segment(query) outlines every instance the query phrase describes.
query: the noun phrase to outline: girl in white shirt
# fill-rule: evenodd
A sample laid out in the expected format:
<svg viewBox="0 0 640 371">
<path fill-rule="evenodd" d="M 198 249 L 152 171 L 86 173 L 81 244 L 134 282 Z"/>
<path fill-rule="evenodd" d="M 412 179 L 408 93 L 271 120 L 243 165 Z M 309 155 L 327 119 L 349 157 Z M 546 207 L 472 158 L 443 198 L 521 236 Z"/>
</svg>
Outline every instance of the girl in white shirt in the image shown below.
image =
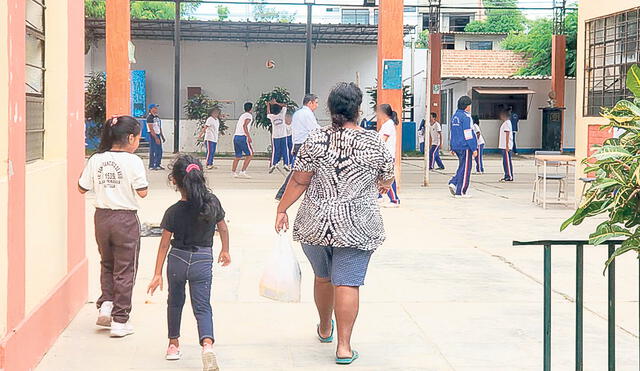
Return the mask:
<svg viewBox="0 0 640 371">
<path fill-rule="evenodd" d="M 204 135 L 204 142 L 207 150 L 206 161 L 206 165 L 207 169 L 211 169 L 218 168 L 214 166 L 214 156 L 216 151 L 219 132 L 221 111 L 220 108 L 215 107 L 210 110 L 209 115 L 202 129 L 201 136 Z"/>
<path fill-rule="evenodd" d="M 89 158 L 78 183 L 79 191 L 83 194 L 89 191 L 95 192 L 95 236 L 101 258 L 101 284 L 102 294 L 96 303 L 99 310 L 97 325 L 111 328 L 110 333 L 112 337 L 122 337 L 134 333 L 129 321 L 132 293 L 137 270 L 140 241 L 140 226 L 137 214 L 138 204 L 136 196 L 146 198 L 148 183 L 143 161 L 134 153 L 139 146 L 141 127 L 137 120 L 129 116 L 122 116 L 109 119 L 104 125 L 98 152 Z"/>
<path fill-rule="evenodd" d="M 473 115 L 472 118 L 473 124 L 472 128 L 477 138 L 478 148 L 478 154 L 475 159 L 476 165 L 476 172 L 479 174 L 484 174 L 483 153 L 485 145 L 485 140 L 481 132 L 479 118 L 477 115 Z"/>
<path fill-rule="evenodd" d="M 376 112 L 379 120 L 384 122 L 379 132 L 380 135 L 395 161 L 396 153 L 396 144 L 397 138 L 396 127 L 399 123 L 398 117 L 396 112 L 392 110 L 391 106 L 388 104 L 382 104 L 377 107 Z M 395 179 L 387 194 L 390 200 L 390 207 L 398 207 L 400 203 L 397 192 L 397 187 Z M 379 194 L 380 198 L 383 196 Z"/>
</svg>

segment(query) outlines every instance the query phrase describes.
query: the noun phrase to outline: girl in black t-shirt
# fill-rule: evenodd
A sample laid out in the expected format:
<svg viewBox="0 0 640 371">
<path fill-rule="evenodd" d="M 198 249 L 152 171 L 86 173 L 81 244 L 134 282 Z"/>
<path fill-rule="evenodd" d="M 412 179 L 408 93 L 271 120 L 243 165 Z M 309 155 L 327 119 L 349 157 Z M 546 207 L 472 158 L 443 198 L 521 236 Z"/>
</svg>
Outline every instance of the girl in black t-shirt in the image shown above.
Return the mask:
<svg viewBox="0 0 640 371">
<path fill-rule="evenodd" d="M 218 262 L 225 266 L 230 264 L 228 229 L 224 219 L 225 213 L 218 199 L 207 187 L 202 165 L 196 158 L 188 155 L 180 155 L 173 164 L 169 178 L 181 194 L 181 199 L 166 211 L 161 224 L 163 231 L 156 262 L 154 277 L 148 287 L 148 293 L 152 295 L 159 286 L 162 290 L 162 268 L 168 254 L 167 270 L 168 288 L 168 307 L 167 311 L 169 344 L 166 355 L 166 360 L 178 360 L 181 356 L 179 345 L 181 315 L 185 300 L 185 284 L 189 283 L 191 304 L 197 321 L 199 341 L 202 346 L 202 359 L 205 371 L 219 370 L 213 350 L 214 338 L 212 312 L 210 301 L 213 258 L 212 247 L 214 234 L 217 227 L 222 245 L 221 251 L 218 257 Z"/>
</svg>

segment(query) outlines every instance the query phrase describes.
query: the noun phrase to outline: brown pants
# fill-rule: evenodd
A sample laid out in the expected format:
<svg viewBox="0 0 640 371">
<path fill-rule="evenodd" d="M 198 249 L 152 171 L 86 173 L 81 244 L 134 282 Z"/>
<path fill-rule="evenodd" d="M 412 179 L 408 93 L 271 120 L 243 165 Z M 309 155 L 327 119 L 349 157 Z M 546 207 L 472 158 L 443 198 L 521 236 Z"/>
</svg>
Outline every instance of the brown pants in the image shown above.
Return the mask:
<svg viewBox="0 0 640 371">
<path fill-rule="evenodd" d="M 113 301 L 112 317 L 115 322 L 124 323 L 128 321 L 131 309 L 132 293 L 136 277 L 140 244 L 140 226 L 136 211 L 122 210 L 97 209 L 94 216 L 96 240 L 101 257 L 101 273 L 100 277 L 102 293 L 96 304 L 98 308 L 106 301 Z"/>
</svg>

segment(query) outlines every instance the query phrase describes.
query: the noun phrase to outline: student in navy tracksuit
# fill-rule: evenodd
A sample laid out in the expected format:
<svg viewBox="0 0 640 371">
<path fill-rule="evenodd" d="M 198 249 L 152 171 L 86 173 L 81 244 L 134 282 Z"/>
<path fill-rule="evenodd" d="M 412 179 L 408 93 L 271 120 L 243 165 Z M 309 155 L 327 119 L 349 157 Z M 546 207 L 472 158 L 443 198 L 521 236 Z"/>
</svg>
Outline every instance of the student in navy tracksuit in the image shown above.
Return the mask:
<svg viewBox="0 0 640 371">
<path fill-rule="evenodd" d="M 449 189 L 452 195 L 459 197 L 465 196 L 469 186 L 470 177 L 472 169 L 472 160 L 477 154 L 477 140 L 472 127 L 472 121 L 470 112 L 472 100 L 467 96 L 462 96 L 457 103 L 458 109 L 452 117 L 451 122 L 450 137 L 451 135 L 450 144 L 451 150 L 455 153 L 459 161 L 458 169 L 455 175 L 449 182 Z"/>
</svg>

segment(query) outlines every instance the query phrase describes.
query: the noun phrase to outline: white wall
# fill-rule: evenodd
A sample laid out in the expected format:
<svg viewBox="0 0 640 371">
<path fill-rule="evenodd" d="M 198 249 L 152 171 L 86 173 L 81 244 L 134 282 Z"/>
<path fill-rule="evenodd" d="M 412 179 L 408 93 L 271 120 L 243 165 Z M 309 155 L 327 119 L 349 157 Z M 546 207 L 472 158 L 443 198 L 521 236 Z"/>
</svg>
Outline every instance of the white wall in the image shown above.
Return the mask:
<svg viewBox="0 0 640 371">
<path fill-rule="evenodd" d="M 285 87 L 300 105 L 304 94 L 305 44 L 253 44 L 185 41 L 182 45 L 181 84 L 181 106 L 185 103 L 187 86 L 201 86 L 204 93 L 215 99 L 232 101 L 224 111 L 230 116 L 227 123 L 232 133 L 245 101 L 257 101 L 261 93 L 269 91 L 276 86 Z M 321 103 L 315 114 L 323 126 L 329 123 L 325 102 L 332 87 L 339 81 L 355 81 L 358 73 L 361 89 L 374 85 L 377 74 L 377 47 L 373 45 L 319 45 L 313 49 L 312 70 L 312 91 L 318 95 Z M 160 105 L 160 115 L 164 120 L 164 128 L 172 127 L 173 111 L 173 70 L 174 52 L 173 43 L 168 41 L 134 40 L 136 63 L 131 65 L 131 69 L 147 71 L 147 104 L 155 103 Z M 94 46 L 86 57 L 86 72 L 105 71 L 104 39 Z M 266 146 L 270 143 L 269 133 L 261 129 L 254 129 L 256 136 L 255 150 L 259 152 L 267 150 Z M 366 93 L 362 108 L 368 118 L 372 114 L 369 97 Z M 265 62 L 270 59 L 276 61 L 276 68 L 271 70 L 265 69 Z M 183 140 L 192 135 L 192 130 L 186 127 L 181 133 Z"/>
<path fill-rule="evenodd" d="M 517 145 L 519 149 L 537 149 L 541 148 L 542 122 L 542 111 L 538 108 L 547 106 L 548 93 L 551 87 L 551 80 L 512 80 L 470 79 L 468 80 L 447 80 L 443 82 L 443 90 L 453 88 L 453 104 L 455 112 L 455 105 L 459 97 L 463 95 L 471 95 L 473 87 L 519 87 L 526 88 L 536 91 L 529 100 L 528 119 L 519 121 L 519 129 L 517 139 Z M 567 79 L 565 89 L 565 105 L 563 146 L 566 150 L 575 148 L 575 89 L 576 83 L 575 79 Z M 498 133 L 500 122 L 496 120 L 481 120 L 480 124 L 486 143 L 486 149 L 495 149 L 498 145 Z M 449 126 L 444 124 L 445 138 L 448 138 Z"/>
</svg>

